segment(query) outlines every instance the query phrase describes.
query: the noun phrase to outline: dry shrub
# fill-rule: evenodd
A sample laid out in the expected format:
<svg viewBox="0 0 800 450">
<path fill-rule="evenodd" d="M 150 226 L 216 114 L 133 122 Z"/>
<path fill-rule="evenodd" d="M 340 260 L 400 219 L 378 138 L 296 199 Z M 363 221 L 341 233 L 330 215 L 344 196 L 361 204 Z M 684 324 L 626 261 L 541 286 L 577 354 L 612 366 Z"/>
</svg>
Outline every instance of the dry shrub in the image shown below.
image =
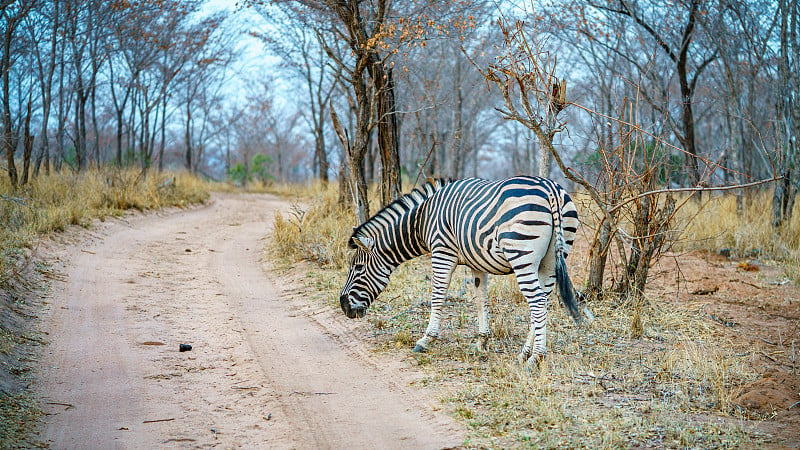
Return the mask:
<svg viewBox="0 0 800 450">
<path fill-rule="evenodd" d="M 281 212 L 276 212 L 273 222 L 273 229 L 271 235 L 270 250 L 275 253 L 280 255 L 292 257 L 299 259 L 297 254 L 300 247 L 301 237 L 301 230 L 300 225 L 291 220 L 285 218 Z"/>
</svg>

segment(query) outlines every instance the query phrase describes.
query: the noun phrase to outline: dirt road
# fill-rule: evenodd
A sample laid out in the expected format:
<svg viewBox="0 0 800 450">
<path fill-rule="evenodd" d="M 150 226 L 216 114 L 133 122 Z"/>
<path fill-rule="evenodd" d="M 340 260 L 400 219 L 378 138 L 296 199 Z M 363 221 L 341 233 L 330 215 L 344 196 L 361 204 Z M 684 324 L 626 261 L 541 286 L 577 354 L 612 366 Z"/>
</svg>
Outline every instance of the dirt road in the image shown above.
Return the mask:
<svg viewBox="0 0 800 450">
<path fill-rule="evenodd" d="M 63 269 L 64 282 L 56 282 L 43 314 L 43 331 L 48 332 L 38 387 L 48 412 L 40 439 L 53 448 L 153 448 L 176 447 L 319 448 L 441 448 L 457 446 L 465 439 L 457 425 L 408 384 L 417 374 L 403 363 L 370 353 L 356 337 L 358 324 L 334 310 L 335 301 L 320 311 L 283 294 L 259 261 L 274 212 L 289 205 L 267 195 L 214 194 L 209 205 L 199 208 L 109 221 L 67 244 L 51 245 L 50 251 Z M 192 345 L 192 351 L 178 352 L 180 343 Z"/>
</svg>

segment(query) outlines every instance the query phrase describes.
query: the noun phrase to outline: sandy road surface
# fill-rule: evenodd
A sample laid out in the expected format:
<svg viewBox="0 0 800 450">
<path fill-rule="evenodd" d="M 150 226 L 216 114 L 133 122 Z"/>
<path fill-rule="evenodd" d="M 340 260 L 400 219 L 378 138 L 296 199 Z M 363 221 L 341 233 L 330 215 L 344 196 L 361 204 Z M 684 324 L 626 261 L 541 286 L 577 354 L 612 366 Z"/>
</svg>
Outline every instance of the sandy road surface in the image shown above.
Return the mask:
<svg viewBox="0 0 800 450">
<path fill-rule="evenodd" d="M 166 448 L 170 447 L 323 448 L 440 448 L 458 446 L 464 439 L 456 425 L 407 384 L 416 374 L 402 363 L 369 353 L 355 336 L 356 324 L 331 308 L 316 310 L 282 294 L 258 261 L 274 211 L 287 208 L 287 204 L 267 195 L 216 194 L 207 207 L 110 221 L 68 245 L 52 245 L 49 250 L 62 267 L 65 282 L 56 282 L 42 317 L 50 344 L 44 348 L 38 386 L 48 413 L 41 431 L 41 440 L 54 448 Z M 192 344 L 193 351 L 178 352 L 179 343 Z"/>
</svg>

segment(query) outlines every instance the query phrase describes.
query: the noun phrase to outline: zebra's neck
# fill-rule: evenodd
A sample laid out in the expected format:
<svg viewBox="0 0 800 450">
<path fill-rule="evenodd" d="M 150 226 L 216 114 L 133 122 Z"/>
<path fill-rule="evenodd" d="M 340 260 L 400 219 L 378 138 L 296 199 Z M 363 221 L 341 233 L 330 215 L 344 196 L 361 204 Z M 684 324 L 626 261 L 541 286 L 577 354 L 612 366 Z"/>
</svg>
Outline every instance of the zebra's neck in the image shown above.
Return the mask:
<svg viewBox="0 0 800 450">
<path fill-rule="evenodd" d="M 448 182 L 439 179 L 429 181 L 424 185 L 401 197 L 388 205 L 354 230 L 353 237 L 369 237 L 375 241 L 375 249 L 387 262 L 395 267 L 404 262 L 430 252 L 422 238 L 424 217 L 427 211 L 424 206 L 427 200 L 438 190 Z"/>
</svg>

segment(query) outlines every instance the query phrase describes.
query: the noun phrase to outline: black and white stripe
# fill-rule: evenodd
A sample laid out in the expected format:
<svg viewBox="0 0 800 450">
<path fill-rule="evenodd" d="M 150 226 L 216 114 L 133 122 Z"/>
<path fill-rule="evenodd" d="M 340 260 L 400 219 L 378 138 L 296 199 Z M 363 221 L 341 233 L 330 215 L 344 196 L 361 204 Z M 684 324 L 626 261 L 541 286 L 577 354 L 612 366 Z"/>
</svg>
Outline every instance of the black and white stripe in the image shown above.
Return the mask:
<svg viewBox="0 0 800 450">
<path fill-rule="evenodd" d="M 576 322 L 581 321 L 564 260 L 571 250 L 578 224 L 577 211 L 569 195 L 557 183 L 545 178 L 521 176 L 500 181 L 490 181 L 474 178 L 456 181 L 432 180 L 390 204 L 353 231 L 348 245 L 355 250 L 349 274 L 340 297 L 341 307 L 348 317 L 362 317 L 371 303 L 385 287 L 393 270 L 401 263 L 430 252 L 432 261 L 432 295 L 430 320 L 424 336 L 416 344 L 414 351 L 424 351 L 438 335 L 440 314 L 450 280 L 457 265 L 465 265 L 471 268 L 474 276 L 475 300 L 478 307 L 478 326 L 481 345 L 485 347 L 489 333 L 487 298 L 487 274 L 515 274 L 521 291 L 527 300 L 530 313 L 530 331 L 519 358 L 532 361 L 546 355 L 546 325 L 547 297 L 558 283 L 562 301 Z"/>
</svg>

